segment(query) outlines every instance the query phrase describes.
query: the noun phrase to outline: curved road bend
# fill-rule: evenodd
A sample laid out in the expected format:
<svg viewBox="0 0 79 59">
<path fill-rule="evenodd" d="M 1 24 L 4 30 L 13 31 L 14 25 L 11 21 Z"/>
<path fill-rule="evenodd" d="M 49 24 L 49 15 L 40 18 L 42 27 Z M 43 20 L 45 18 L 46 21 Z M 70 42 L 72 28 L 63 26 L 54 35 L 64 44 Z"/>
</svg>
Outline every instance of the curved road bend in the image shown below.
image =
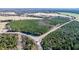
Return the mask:
<svg viewBox="0 0 79 59">
<path fill-rule="evenodd" d="M 40 44 L 36 39 L 38 39 L 38 37 L 36 38 L 37 37 L 34 38 L 33 36 L 22 33 L 18 32 L 0 32 L 0 34 L 18 34 L 17 46 L 18 50 L 22 50 L 23 49 L 22 42 L 21 44 L 22 40 L 21 35 L 23 35 L 32 39 L 33 39 L 33 40 L 36 45 L 38 50 L 42 50 L 42 48 Z"/>
<path fill-rule="evenodd" d="M 58 26 L 56 26 L 44 34 L 39 37 L 40 43 L 42 39 L 52 32 L 53 32 L 66 25 L 72 22 L 73 21 L 75 20 L 71 20 L 71 21 L 65 23 L 57 27 Z"/>
<path fill-rule="evenodd" d="M 40 36 L 33 36 L 24 34 L 27 36 L 31 38 L 35 41 L 40 43 L 44 37 L 45 37 L 52 32 L 53 32 L 66 25 L 72 22 L 73 21 L 75 20 L 71 20 L 71 21 L 65 23 L 57 27 L 58 26 L 56 26 L 44 34 Z M 23 34 L 23 33 L 22 32 L 22 34 Z"/>
<path fill-rule="evenodd" d="M 45 37 L 52 32 L 53 32 L 66 25 L 72 22 L 73 21 L 75 20 L 71 20 L 71 21 L 65 23 L 57 27 L 57 26 L 53 28 L 44 34 L 40 36 L 33 36 L 22 33 L 18 32 L 0 32 L 0 33 L 11 34 L 16 34 L 23 35 L 29 37 L 35 41 L 37 45 L 39 50 L 42 50 L 42 48 L 40 44 L 40 43 L 44 37 Z M 20 46 L 21 48 L 21 45 Z"/>
</svg>

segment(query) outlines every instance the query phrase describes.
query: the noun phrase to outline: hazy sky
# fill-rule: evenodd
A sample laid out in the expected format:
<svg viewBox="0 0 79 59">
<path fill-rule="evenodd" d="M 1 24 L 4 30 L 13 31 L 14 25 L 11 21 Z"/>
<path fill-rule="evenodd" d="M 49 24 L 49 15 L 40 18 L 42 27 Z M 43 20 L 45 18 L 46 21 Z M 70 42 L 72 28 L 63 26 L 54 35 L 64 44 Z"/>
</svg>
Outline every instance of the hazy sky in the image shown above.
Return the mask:
<svg viewBox="0 0 79 59">
<path fill-rule="evenodd" d="M 77 0 L 0 0 L 0 8 L 78 8 L 79 6 L 79 1 Z"/>
</svg>

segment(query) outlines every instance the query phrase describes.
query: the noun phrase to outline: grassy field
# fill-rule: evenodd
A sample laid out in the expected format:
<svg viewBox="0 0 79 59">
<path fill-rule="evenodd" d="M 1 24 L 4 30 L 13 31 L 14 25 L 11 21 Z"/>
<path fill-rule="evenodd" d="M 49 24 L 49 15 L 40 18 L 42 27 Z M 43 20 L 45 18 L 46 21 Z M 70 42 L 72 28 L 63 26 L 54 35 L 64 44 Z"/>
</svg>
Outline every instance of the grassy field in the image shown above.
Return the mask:
<svg viewBox="0 0 79 59">
<path fill-rule="evenodd" d="M 0 34 L 0 50 L 7 50 L 11 49 L 9 50 L 13 49 L 17 49 L 16 45 L 17 43 L 17 35 L 13 35 L 5 34 Z"/>
<path fill-rule="evenodd" d="M 79 22 L 75 21 L 71 23 L 67 25 L 66 25 L 60 29 L 56 31 L 51 33 L 42 40 L 41 44 L 44 50 L 50 50 L 48 49 L 57 50 L 77 50 L 78 49 L 79 51 Z"/>
<path fill-rule="evenodd" d="M 10 26 L 13 31 L 26 32 L 30 32 L 32 34 L 36 34 L 38 36 L 45 33 L 46 32 L 53 26 L 56 26 L 58 24 L 62 24 L 70 20 L 67 18 L 60 17 L 56 17 L 56 18 L 49 19 L 37 20 L 24 20 L 14 21 L 10 23 Z"/>
<path fill-rule="evenodd" d="M 10 27 L 11 27 L 13 31 L 25 32 L 29 32 L 34 33 L 40 35 L 48 31 L 49 30 L 48 26 L 43 25 L 39 25 L 37 20 L 24 20 L 20 21 L 14 21 L 10 23 Z"/>
</svg>

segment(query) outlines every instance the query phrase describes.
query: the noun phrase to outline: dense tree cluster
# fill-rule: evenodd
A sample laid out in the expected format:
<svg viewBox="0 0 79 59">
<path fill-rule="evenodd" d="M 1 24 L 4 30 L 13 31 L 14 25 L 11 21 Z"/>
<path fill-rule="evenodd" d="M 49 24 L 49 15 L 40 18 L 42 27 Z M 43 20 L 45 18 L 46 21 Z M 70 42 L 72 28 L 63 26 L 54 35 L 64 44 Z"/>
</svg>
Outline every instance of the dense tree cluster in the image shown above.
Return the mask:
<svg viewBox="0 0 79 59">
<path fill-rule="evenodd" d="M 18 39 L 18 35 L 16 34 L 0 34 L 0 50 L 17 50 Z M 36 50 L 37 49 L 36 45 L 33 41 L 33 40 L 27 37 L 22 35 L 21 37 L 22 41 L 21 43 L 23 47 L 24 50 Z"/>
<path fill-rule="evenodd" d="M 12 49 L 16 49 L 17 47 L 16 48 L 17 40 L 17 35 L 5 34 L 0 34 L 0 50 L 5 50 Z"/>
<path fill-rule="evenodd" d="M 63 17 L 57 16 L 59 17 L 55 17 L 53 18 L 48 20 L 48 22 L 51 26 L 52 25 L 62 24 L 69 21 L 69 18 L 65 17 Z"/>
<path fill-rule="evenodd" d="M 43 48 L 44 49 L 46 50 L 50 49 L 55 50 L 74 50 L 79 49 L 79 22 L 73 21 L 75 22 L 69 23 L 71 24 L 66 25 L 58 30 L 54 32 L 51 33 L 42 40 L 41 44 Z"/>
</svg>

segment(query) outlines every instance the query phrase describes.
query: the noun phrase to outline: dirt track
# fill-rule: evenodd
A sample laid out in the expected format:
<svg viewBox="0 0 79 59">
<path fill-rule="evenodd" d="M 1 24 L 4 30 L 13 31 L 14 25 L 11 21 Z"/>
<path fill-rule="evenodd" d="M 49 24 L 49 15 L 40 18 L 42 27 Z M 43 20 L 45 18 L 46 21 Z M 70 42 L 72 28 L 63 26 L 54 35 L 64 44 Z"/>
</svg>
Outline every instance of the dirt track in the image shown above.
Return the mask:
<svg viewBox="0 0 79 59">
<path fill-rule="evenodd" d="M 0 16 L 0 20 L 18 20 L 29 19 L 43 19 L 41 18 L 31 17 L 27 17 L 19 16 Z"/>
<path fill-rule="evenodd" d="M 49 33 L 53 32 L 67 24 L 68 24 L 74 20 L 72 20 L 70 21 L 65 23 L 57 27 L 55 27 L 50 30 L 44 34 L 40 36 L 36 37 L 30 35 L 22 34 L 24 33 L 20 33 L 18 34 L 24 35 L 28 37 L 29 37 L 35 41 L 37 45 L 39 50 L 42 50 L 42 48 L 40 44 L 40 43 L 44 37 L 46 37 Z M 6 16 L 0 16 L 0 20 L 6 20 L 10 19 L 14 20 L 27 19 L 39 19 L 37 18 L 25 17 L 13 16 L 4 17 Z M 6 32 L 6 28 L 5 30 L 7 22 L 0 22 L 0 33 L 9 33 L 7 32 Z M 18 44 L 20 50 L 21 48 L 22 50 L 22 46 Z M 14 32 L 13 32 L 14 34 L 16 33 Z M 21 42 L 19 41 L 18 41 L 19 43 Z"/>
<path fill-rule="evenodd" d="M 7 28 L 6 30 L 6 24 L 9 22 L 0 22 L 0 32 L 6 32 Z"/>
<path fill-rule="evenodd" d="M 4 33 L 8 34 L 6 33 L 16 34 L 16 33 L 20 35 L 23 35 L 29 37 L 34 40 L 35 44 L 37 45 L 39 50 L 42 50 L 42 48 L 40 44 L 40 43 L 44 37 L 45 37 L 52 32 L 53 32 L 66 25 L 72 22 L 73 21 L 75 20 L 71 20 L 71 21 L 65 23 L 57 27 L 55 27 L 50 30 L 44 34 L 40 36 L 33 36 L 22 33 L 18 32 L 0 32 L 0 33 Z M 23 47 L 20 45 L 18 45 L 19 49 L 21 49 Z M 20 38 L 20 37 L 19 36 L 19 38 Z M 18 42 L 19 42 L 19 41 L 18 40 Z"/>
</svg>

